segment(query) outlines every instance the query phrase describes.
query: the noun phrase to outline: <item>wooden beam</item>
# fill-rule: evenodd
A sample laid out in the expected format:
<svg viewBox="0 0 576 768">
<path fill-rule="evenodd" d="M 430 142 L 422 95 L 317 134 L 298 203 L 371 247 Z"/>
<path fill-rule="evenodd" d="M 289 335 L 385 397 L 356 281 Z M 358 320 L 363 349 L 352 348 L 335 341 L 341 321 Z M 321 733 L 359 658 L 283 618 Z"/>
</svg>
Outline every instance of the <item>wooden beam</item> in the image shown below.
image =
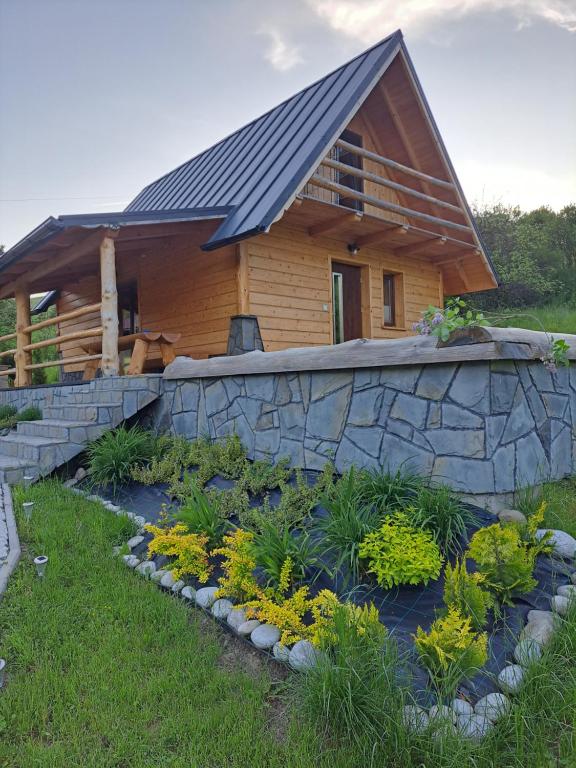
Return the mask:
<svg viewBox="0 0 576 768">
<path fill-rule="evenodd" d="M 100 302 L 88 305 L 87 305 L 63 314 L 52 317 L 38 323 L 29 325 L 24 331 L 33 332 L 52 325 L 88 314 L 99 311 L 101 306 Z M 0 338 L 1 342 L 5 338 Z"/>
<path fill-rule="evenodd" d="M 356 223 L 361 221 L 363 217 L 362 213 L 358 211 L 356 211 L 349 213 L 344 213 L 332 218 L 309 227 L 308 232 L 310 236 L 314 237 L 325 233 L 343 224 Z"/>
<path fill-rule="evenodd" d="M 455 266 L 456 261 L 462 261 L 472 257 L 481 258 L 481 253 L 478 249 L 474 248 L 474 250 L 468 253 L 462 253 L 454 254 L 451 256 L 431 257 L 432 263 L 436 266 Z"/>
<path fill-rule="evenodd" d="M 117 376 L 119 372 L 119 358 L 118 347 L 119 327 L 115 256 L 114 240 L 109 237 L 105 237 L 100 244 L 101 305 L 101 325 L 103 330 L 102 341 L 102 356 L 101 367 L 103 376 Z"/>
<path fill-rule="evenodd" d="M 249 256 L 246 243 L 239 243 L 237 247 L 237 278 L 238 300 L 238 314 L 250 314 L 249 274 Z"/>
<path fill-rule="evenodd" d="M 448 239 L 444 236 L 440 236 L 438 237 L 432 238 L 395 249 L 394 250 L 395 255 L 398 256 L 404 257 L 416 255 L 423 252 L 436 245 L 444 245 Z"/>
<path fill-rule="evenodd" d="M 466 291 L 470 291 L 470 285 L 466 274 L 461 262 L 461 260 L 457 260 L 455 263 L 456 270 L 463 284 Z"/>
<path fill-rule="evenodd" d="M 390 188 L 433 205 L 448 209 L 464 217 L 466 216 L 465 212 L 458 206 L 414 189 L 405 185 L 395 182 L 385 177 L 364 170 L 329 158 L 325 158 L 320 165 L 328 167 L 343 173 L 355 176 L 372 183 Z"/>
<path fill-rule="evenodd" d="M 26 281 L 31 287 L 39 280 L 64 267 L 76 260 L 92 253 L 96 253 L 101 242 L 104 237 L 114 238 L 118 232 L 103 228 L 99 228 L 87 235 L 82 241 L 67 249 L 58 257 L 51 259 L 47 262 L 43 262 L 36 267 L 26 272 Z M 14 295 L 17 281 L 11 281 L 0 289 L 0 299 Z M 0 279 L 4 273 L 0 271 Z M 36 285 L 34 289 L 40 291 Z M 48 287 L 50 290 L 53 286 Z"/>
<path fill-rule="evenodd" d="M 335 144 L 353 153 L 384 166 L 419 179 L 419 180 L 427 182 L 443 188 L 453 190 L 454 186 L 453 183 L 431 176 L 411 167 L 384 157 L 376 153 L 349 143 L 339 138 Z"/>
<path fill-rule="evenodd" d="M 355 240 L 355 244 L 359 247 L 364 247 L 381 242 L 391 235 L 396 236 L 405 236 L 410 230 L 410 225 L 400 225 L 400 226 L 379 230 L 378 231 L 361 236 Z"/>
<path fill-rule="evenodd" d="M 33 364 L 27 365 L 27 371 L 49 367 L 69 365 L 86 362 L 93 360 L 98 360 L 102 358 L 102 355 L 99 354 L 95 355 L 84 355 L 75 357 L 65 358 Z"/>
<path fill-rule="evenodd" d="M 97 336 L 101 336 L 103 332 L 103 328 L 99 327 L 98 328 L 86 329 L 65 334 L 36 342 L 32 342 L 25 346 L 25 351 L 30 351 L 55 345 L 59 345 L 69 341 Z"/>
<path fill-rule="evenodd" d="M 317 174 L 316 174 L 309 179 L 308 183 L 312 185 L 331 190 L 349 198 L 357 199 L 369 205 L 407 217 L 414 218 L 433 223 L 437 226 L 455 229 L 464 232 L 471 233 L 472 229 L 470 226 L 439 218 L 435 216 L 401 206 L 357 191 L 343 185 L 339 184 Z"/>
<path fill-rule="evenodd" d="M 31 319 L 30 300 L 30 293 L 26 284 L 19 284 L 16 288 L 15 293 L 16 315 L 16 350 L 15 358 L 16 376 L 15 387 L 21 387 L 30 386 L 32 382 L 32 377 L 27 367 L 31 362 L 31 356 L 30 352 L 26 350 L 26 345 L 30 343 L 30 333 L 26 331 Z"/>
</svg>

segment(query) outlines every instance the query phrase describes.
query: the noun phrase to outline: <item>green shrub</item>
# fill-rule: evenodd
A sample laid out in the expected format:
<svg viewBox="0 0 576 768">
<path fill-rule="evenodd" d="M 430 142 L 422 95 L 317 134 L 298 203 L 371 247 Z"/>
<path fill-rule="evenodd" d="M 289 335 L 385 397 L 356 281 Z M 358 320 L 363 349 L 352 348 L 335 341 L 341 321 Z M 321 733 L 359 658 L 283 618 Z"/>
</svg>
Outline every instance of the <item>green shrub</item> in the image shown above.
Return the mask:
<svg viewBox="0 0 576 768">
<path fill-rule="evenodd" d="M 190 444 L 184 437 L 162 436 L 155 439 L 154 448 L 149 463 L 134 467 L 132 474 L 133 479 L 146 485 L 150 485 L 158 483 L 174 483 L 178 482 L 183 469 L 188 466 L 190 450 Z"/>
<path fill-rule="evenodd" d="M 304 581 L 307 569 L 317 568 L 320 563 L 318 555 L 318 547 L 311 539 L 307 531 L 292 532 L 286 524 L 277 525 L 275 521 L 264 520 L 260 529 L 254 536 L 253 541 L 254 553 L 257 566 L 261 568 L 267 578 L 268 586 L 278 589 L 281 584 L 281 575 L 286 576 L 285 570 L 286 562 L 290 560 L 290 570 L 288 575 L 291 586 Z"/>
<path fill-rule="evenodd" d="M 407 516 L 401 512 L 387 518 L 379 529 L 366 535 L 359 548 L 359 556 L 368 562 L 368 572 L 374 574 L 379 585 L 388 588 L 403 584 L 427 584 L 430 578 L 438 578 L 443 561 L 439 548 L 428 531 L 418 529 L 409 524 Z"/>
<path fill-rule="evenodd" d="M 538 584 L 532 576 L 535 562 L 534 556 L 522 541 L 519 531 L 515 526 L 503 526 L 496 524 L 478 530 L 472 537 L 467 555 L 475 561 L 479 572 L 485 577 L 485 584 L 495 595 L 500 603 L 512 605 L 514 596 L 529 592 Z"/>
<path fill-rule="evenodd" d="M 444 587 L 444 603 L 449 608 L 456 607 L 462 616 L 470 618 L 473 628 L 479 632 L 487 625 L 488 613 L 493 604 L 492 595 L 482 587 L 484 576 L 479 573 L 468 573 L 465 560 L 457 561 L 454 566 L 447 562 L 444 573 L 445 580 Z"/>
<path fill-rule="evenodd" d="M 243 470 L 238 480 L 238 486 L 243 489 L 254 495 L 260 495 L 267 490 L 272 490 L 285 484 L 289 479 L 292 473 L 289 459 L 285 458 L 279 460 L 276 464 L 262 460 L 251 462 L 246 462 Z"/>
<path fill-rule="evenodd" d="M 421 662 L 428 670 L 435 685 L 443 695 L 453 695 L 460 680 L 471 676 L 480 670 L 487 661 L 487 633 L 478 634 L 473 631 L 470 619 L 461 615 L 456 607 L 450 607 L 446 616 L 433 621 L 428 634 L 419 626 L 414 637 L 415 646 Z"/>
<path fill-rule="evenodd" d="M 174 518 L 185 525 L 190 533 L 202 535 L 207 538 L 207 546 L 209 551 L 220 545 L 224 535 L 230 526 L 226 518 L 221 517 L 218 506 L 197 484 L 191 483 L 189 487 L 189 495 L 180 508 L 175 511 Z"/>
<path fill-rule="evenodd" d="M 277 527 L 286 526 L 290 528 L 300 525 L 309 517 L 313 509 L 317 506 L 322 489 L 326 487 L 325 482 L 317 482 L 315 486 L 310 486 L 301 470 L 295 470 L 295 484 L 293 485 L 282 482 L 279 487 L 281 492 L 280 500 L 275 507 L 270 504 L 269 496 L 265 497 L 262 505 L 258 507 L 247 506 L 242 512 L 240 519 L 241 525 L 256 531 L 260 530 L 267 521 L 273 521 Z"/>
<path fill-rule="evenodd" d="M 316 723 L 322 733 L 332 740 L 336 738 L 356 744 L 368 757 L 366 764 L 375 764 L 370 758 L 381 743 L 396 744 L 402 733 L 401 714 L 406 693 L 398 683 L 398 670 L 401 662 L 395 642 L 372 622 L 360 631 L 353 611 L 345 604 L 336 608 L 333 618 L 333 640 L 330 647 L 306 673 L 293 678 L 294 692 L 298 712 L 303 711 L 307 718 Z"/>
<path fill-rule="evenodd" d="M 0 421 L 5 421 L 12 418 L 12 417 L 16 416 L 17 412 L 17 408 L 12 405 L 5 404 L 0 406 Z"/>
<path fill-rule="evenodd" d="M 382 514 L 404 508 L 411 502 L 422 484 L 422 480 L 418 475 L 411 473 L 404 469 L 400 469 L 393 473 L 384 469 L 362 470 L 358 476 L 359 493 L 363 502 L 376 508 Z"/>
<path fill-rule="evenodd" d="M 416 495 L 409 508 L 410 523 L 415 526 L 429 531 L 445 555 L 454 554 L 460 552 L 467 533 L 467 527 L 476 523 L 476 515 L 462 503 L 458 496 L 448 487 L 444 485 L 424 486 L 419 488 Z"/>
<path fill-rule="evenodd" d="M 345 569 L 343 575 L 346 583 L 350 578 L 357 582 L 360 577 L 360 546 L 366 535 L 378 525 L 380 519 L 378 513 L 373 507 L 362 503 L 358 490 L 357 473 L 352 469 L 336 482 L 320 499 L 320 503 L 326 509 L 327 515 L 318 518 L 314 527 L 320 532 L 325 545 L 324 553 L 332 558 L 337 570 Z"/>
<path fill-rule="evenodd" d="M 17 415 L 16 418 L 17 421 L 34 421 L 42 419 L 42 413 L 41 409 L 37 406 L 28 406 L 20 411 Z"/>
<path fill-rule="evenodd" d="M 250 508 L 249 495 L 244 491 L 235 486 L 229 489 L 208 488 L 203 491 L 211 503 L 215 505 L 221 518 L 228 519 L 235 516 L 241 520 L 244 513 Z"/>
<path fill-rule="evenodd" d="M 154 451 L 154 436 L 137 426 L 130 428 L 122 426 L 115 430 L 105 433 L 98 440 L 88 446 L 87 452 L 89 461 L 89 470 L 92 483 L 98 485 L 111 485 L 115 493 L 118 486 L 130 481 L 134 468 L 148 461 Z"/>
</svg>

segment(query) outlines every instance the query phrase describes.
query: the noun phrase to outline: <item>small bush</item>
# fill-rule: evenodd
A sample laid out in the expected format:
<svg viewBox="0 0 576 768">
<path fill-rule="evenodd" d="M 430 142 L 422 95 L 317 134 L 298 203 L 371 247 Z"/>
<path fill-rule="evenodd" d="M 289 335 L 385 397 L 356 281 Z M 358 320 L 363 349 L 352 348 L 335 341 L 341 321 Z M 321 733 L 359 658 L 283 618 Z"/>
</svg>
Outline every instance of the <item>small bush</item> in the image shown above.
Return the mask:
<svg viewBox="0 0 576 768">
<path fill-rule="evenodd" d="M 255 535 L 253 540 L 255 557 L 257 566 L 261 568 L 267 579 L 268 585 L 276 589 L 280 587 L 282 577 L 287 578 L 290 584 L 296 584 L 304 580 L 307 569 L 315 568 L 320 564 L 317 545 L 313 543 L 307 531 L 292 532 L 286 524 L 277 525 L 275 521 L 263 519 L 261 528 Z M 286 574 L 286 565 L 287 561 L 291 564 Z"/>
<path fill-rule="evenodd" d="M 201 490 L 197 484 L 191 483 L 189 490 L 189 494 L 183 504 L 174 514 L 175 519 L 186 526 L 190 533 L 205 535 L 207 539 L 207 544 L 209 551 L 220 545 L 223 537 L 229 527 L 227 519 L 222 517 L 216 502 Z"/>
<path fill-rule="evenodd" d="M 177 483 L 180 479 L 183 468 L 188 466 L 190 450 L 190 443 L 183 437 L 163 436 L 156 438 L 150 461 L 141 465 L 134 467 L 131 474 L 134 480 L 149 486 L 158 483 Z"/>
<path fill-rule="evenodd" d="M 413 500 L 415 495 L 422 485 L 422 480 L 418 475 L 411 473 L 404 469 L 399 469 L 394 473 L 382 469 L 362 470 L 358 476 L 358 488 L 360 497 L 363 502 L 377 509 L 381 515 L 404 508 Z"/>
<path fill-rule="evenodd" d="M 217 595 L 240 601 L 251 600 L 259 594 L 260 590 L 253 573 L 256 566 L 253 543 L 253 533 L 241 529 L 237 529 L 224 537 L 224 545 L 218 549 L 214 550 L 212 554 L 223 557 L 222 567 L 223 575 L 219 579 L 220 586 Z"/>
<path fill-rule="evenodd" d="M 500 603 L 512 605 L 514 596 L 529 592 L 538 584 L 532 576 L 535 562 L 534 556 L 523 542 L 516 526 L 503 526 L 495 524 L 479 530 L 472 537 L 467 555 L 475 561 L 479 572 L 484 576 L 486 585 L 495 595 Z"/>
<path fill-rule="evenodd" d="M 320 502 L 327 512 L 326 517 L 320 517 L 316 523 L 316 528 L 322 535 L 325 546 L 324 554 L 329 555 L 334 560 L 337 571 L 343 569 L 346 582 L 350 577 L 357 582 L 360 577 L 360 546 L 366 535 L 378 525 L 380 519 L 377 511 L 361 501 L 357 480 L 357 475 L 352 468 L 348 473 L 344 475 L 321 497 Z"/>
<path fill-rule="evenodd" d="M 433 622 L 428 633 L 418 626 L 414 641 L 421 663 L 427 668 L 436 687 L 445 695 L 453 695 L 460 680 L 474 674 L 482 668 L 487 660 L 487 635 L 474 633 L 470 619 L 461 615 L 457 608 L 450 607 L 446 616 Z"/>
<path fill-rule="evenodd" d="M 321 493 L 326 486 L 323 481 L 324 476 L 313 486 L 308 485 L 304 474 L 298 469 L 295 473 L 295 484 L 291 485 L 283 482 L 279 486 L 281 493 L 279 502 L 275 507 L 270 504 L 269 496 L 265 497 L 263 503 L 260 507 L 249 507 L 243 509 L 239 522 L 245 527 L 258 531 L 270 520 L 278 527 L 286 527 L 291 528 L 302 524 L 306 518 L 309 518 L 312 511 L 318 504 Z"/>
<path fill-rule="evenodd" d="M 11 405 L 4 404 L 6 405 L 0 405 L 0 422 L 3 422 L 16 416 L 17 412 L 17 408 Z"/>
<path fill-rule="evenodd" d="M 315 722 L 329 739 L 336 737 L 355 744 L 364 750 L 368 758 L 365 765 L 373 765 L 373 751 L 384 742 L 396 742 L 401 729 L 400 717 L 404 700 L 404 692 L 397 682 L 400 662 L 396 645 L 376 623 L 370 622 L 368 629 L 357 623 L 347 604 L 335 608 L 332 622 L 335 639 L 327 655 L 322 655 L 306 674 L 295 677 L 295 693 L 298 711 L 303 710 L 307 718 Z"/>
<path fill-rule="evenodd" d="M 252 462 L 246 462 L 241 475 L 238 480 L 238 486 L 242 489 L 247 491 L 253 495 L 261 495 L 267 490 L 272 490 L 286 483 L 289 479 L 292 473 L 289 459 L 281 459 L 276 464 L 266 461 L 261 460 Z"/>
<path fill-rule="evenodd" d="M 449 487 L 442 485 L 437 486 L 423 486 L 418 489 L 416 496 L 409 508 L 411 524 L 430 532 L 442 551 L 446 555 L 459 553 L 462 549 L 462 543 L 466 540 L 467 528 L 476 522 L 476 515 L 463 504 L 459 498 Z"/>
<path fill-rule="evenodd" d="M 486 577 L 479 573 L 468 574 L 466 567 L 466 560 L 456 561 L 454 567 L 449 563 L 445 567 L 444 602 L 447 607 L 456 607 L 461 615 L 470 618 L 472 626 L 475 630 L 480 631 L 487 625 L 488 613 L 493 604 L 493 599 L 490 593 L 481 587 Z"/>
<path fill-rule="evenodd" d="M 28 406 L 20 411 L 17 415 L 16 418 L 17 421 L 34 421 L 42 419 L 42 413 L 41 409 L 37 406 Z"/>
<path fill-rule="evenodd" d="M 403 584 L 427 584 L 430 578 L 438 578 L 443 561 L 439 548 L 428 531 L 420 530 L 410 525 L 407 516 L 401 513 L 397 513 L 387 518 L 379 529 L 365 537 L 359 548 L 359 556 L 368 561 L 368 572 L 374 574 L 379 585 L 388 588 Z"/>
<path fill-rule="evenodd" d="M 179 523 L 170 528 L 165 528 L 152 525 L 144 526 L 148 532 L 152 533 L 153 537 L 148 546 L 148 556 L 159 554 L 175 558 L 168 568 L 177 580 L 187 575 L 196 577 L 200 583 L 205 583 L 208 579 L 212 570 L 208 560 L 207 544 L 208 540 L 206 536 L 190 533 L 185 525 Z"/>
<path fill-rule="evenodd" d="M 148 461 L 154 451 L 154 439 L 151 434 L 137 426 L 130 428 L 123 426 L 113 431 L 107 432 L 96 441 L 88 446 L 89 471 L 92 483 L 98 485 L 111 485 L 115 493 L 118 486 L 130 481 L 134 468 Z"/>
<path fill-rule="evenodd" d="M 241 520 L 246 511 L 250 508 L 249 496 L 246 492 L 235 487 L 229 489 L 207 488 L 204 492 L 209 501 L 216 506 L 219 516 L 223 519 L 228 519 L 232 517 L 236 517 Z"/>
</svg>

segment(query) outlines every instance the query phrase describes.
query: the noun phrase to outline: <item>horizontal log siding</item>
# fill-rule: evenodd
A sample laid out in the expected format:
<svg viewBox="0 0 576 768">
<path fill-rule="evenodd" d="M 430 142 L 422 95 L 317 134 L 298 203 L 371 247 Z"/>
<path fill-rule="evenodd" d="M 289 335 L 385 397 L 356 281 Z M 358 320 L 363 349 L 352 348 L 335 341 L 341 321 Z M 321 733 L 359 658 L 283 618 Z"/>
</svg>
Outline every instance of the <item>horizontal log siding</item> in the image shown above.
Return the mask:
<svg viewBox="0 0 576 768">
<path fill-rule="evenodd" d="M 245 246 L 248 255 L 250 312 L 258 317 L 264 345 L 267 351 L 281 350 L 289 347 L 331 344 L 332 337 L 331 261 L 344 261 L 364 267 L 363 278 L 369 277 L 370 291 L 369 306 L 364 308 L 370 317 L 367 326 L 373 339 L 397 338 L 411 333 L 412 323 L 419 319 L 421 311 L 431 304 L 437 305 L 441 299 L 441 283 L 439 269 L 423 258 L 397 258 L 383 247 L 362 248 L 357 257 L 350 259 L 344 242 L 326 237 L 310 237 L 305 230 L 292 228 L 281 222 L 274 226 L 269 234 L 246 241 Z M 402 272 L 404 285 L 404 323 L 402 329 L 383 328 L 383 271 Z M 324 311 L 323 305 L 328 305 L 328 311 Z"/>
</svg>

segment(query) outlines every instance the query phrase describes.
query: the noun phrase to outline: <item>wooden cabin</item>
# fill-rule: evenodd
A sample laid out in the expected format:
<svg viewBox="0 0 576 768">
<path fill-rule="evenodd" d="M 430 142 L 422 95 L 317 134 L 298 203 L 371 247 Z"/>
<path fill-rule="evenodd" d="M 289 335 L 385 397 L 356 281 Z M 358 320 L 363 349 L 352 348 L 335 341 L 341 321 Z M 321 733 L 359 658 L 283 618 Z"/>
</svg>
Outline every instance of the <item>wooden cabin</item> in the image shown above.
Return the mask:
<svg viewBox="0 0 576 768">
<path fill-rule="evenodd" d="M 31 293 L 47 292 L 38 309 L 56 302 L 58 363 L 67 377 L 117 374 L 142 334 L 149 334 L 130 371 L 157 370 L 175 354 L 203 358 L 248 350 L 230 349 L 231 327 L 244 317 L 255 326 L 255 344 L 267 351 L 337 343 L 359 337 L 383 339 L 407 335 L 428 304 L 441 305 L 445 296 L 495 288 L 496 277 L 399 31 L 375 46 L 145 188 L 122 213 L 62 216 L 48 219 L 0 258 L 0 298 L 16 296 L 19 320 L 14 345 L 16 385 L 28 385 L 35 366 L 33 328 L 28 308 Z"/>
</svg>

